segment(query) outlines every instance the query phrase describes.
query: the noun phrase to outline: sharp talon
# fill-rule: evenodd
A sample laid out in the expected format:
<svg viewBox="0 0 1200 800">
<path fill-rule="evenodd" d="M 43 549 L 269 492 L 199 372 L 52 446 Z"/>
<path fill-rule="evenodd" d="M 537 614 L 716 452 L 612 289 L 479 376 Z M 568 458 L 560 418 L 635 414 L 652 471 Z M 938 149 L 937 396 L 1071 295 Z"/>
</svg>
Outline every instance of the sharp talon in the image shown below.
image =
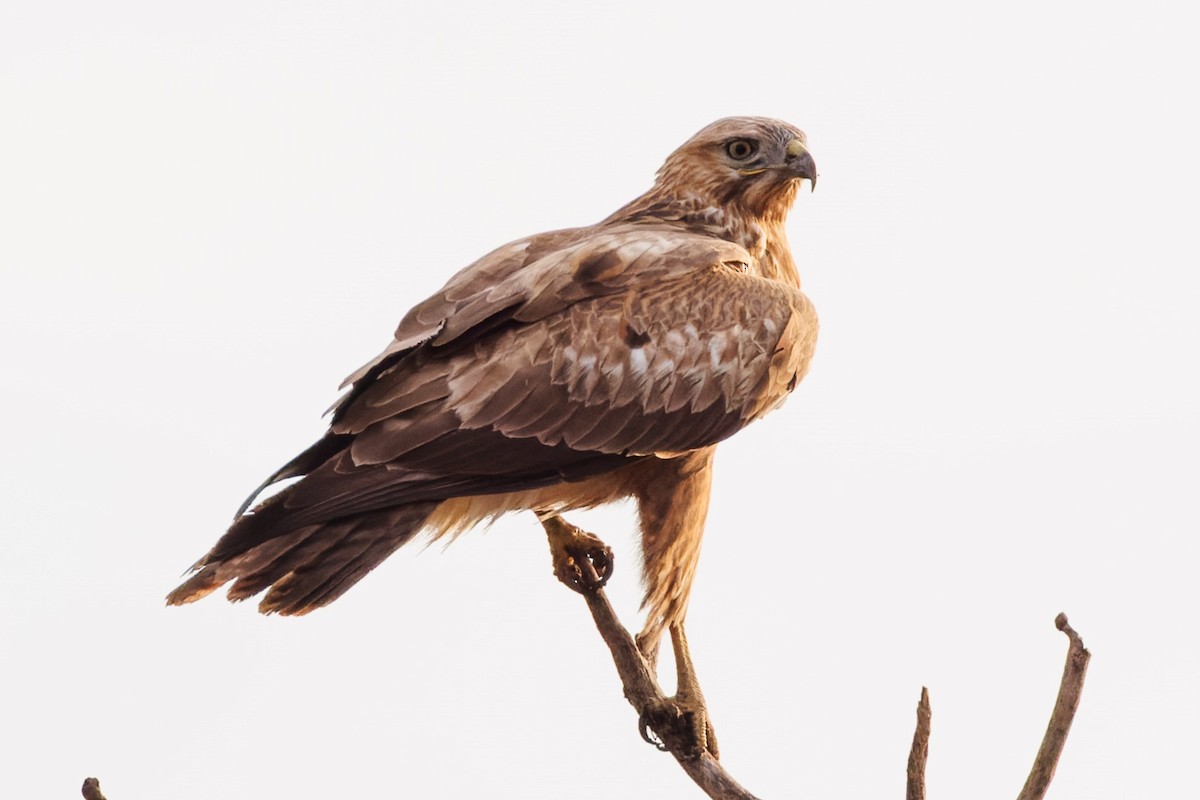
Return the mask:
<svg viewBox="0 0 1200 800">
<path fill-rule="evenodd" d="M 669 750 L 663 742 L 656 735 L 650 725 L 648 712 L 643 712 L 639 717 L 639 732 L 644 741 L 652 745 L 660 751 L 665 752 Z"/>
</svg>

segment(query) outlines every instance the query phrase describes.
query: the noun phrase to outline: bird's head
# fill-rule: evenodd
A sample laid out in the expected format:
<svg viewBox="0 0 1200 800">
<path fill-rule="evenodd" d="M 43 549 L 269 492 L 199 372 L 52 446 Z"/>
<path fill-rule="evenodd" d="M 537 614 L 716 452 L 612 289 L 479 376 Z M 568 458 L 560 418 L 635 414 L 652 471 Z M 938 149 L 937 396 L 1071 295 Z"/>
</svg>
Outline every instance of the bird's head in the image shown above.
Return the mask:
<svg viewBox="0 0 1200 800">
<path fill-rule="evenodd" d="M 705 127 L 670 155 L 658 172 L 656 189 L 681 197 L 693 194 L 710 199 L 723 206 L 733 206 L 760 218 L 785 216 L 802 182 L 807 178 L 815 189 L 817 173 L 814 161 L 807 148 L 805 133 L 786 122 L 762 117 L 729 117 L 717 121 Z"/>
</svg>

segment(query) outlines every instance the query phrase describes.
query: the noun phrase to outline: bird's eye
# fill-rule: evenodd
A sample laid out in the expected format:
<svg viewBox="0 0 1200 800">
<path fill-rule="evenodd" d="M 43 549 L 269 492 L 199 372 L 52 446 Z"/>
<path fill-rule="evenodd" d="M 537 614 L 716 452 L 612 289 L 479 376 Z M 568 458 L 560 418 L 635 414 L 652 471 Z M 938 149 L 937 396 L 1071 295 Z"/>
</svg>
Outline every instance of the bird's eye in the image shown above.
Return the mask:
<svg viewBox="0 0 1200 800">
<path fill-rule="evenodd" d="M 728 156 L 737 161 L 743 161 L 750 158 L 757 152 L 758 148 L 757 143 L 746 139 L 734 139 L 725 144 L 725 151 Z"/>
</svg>

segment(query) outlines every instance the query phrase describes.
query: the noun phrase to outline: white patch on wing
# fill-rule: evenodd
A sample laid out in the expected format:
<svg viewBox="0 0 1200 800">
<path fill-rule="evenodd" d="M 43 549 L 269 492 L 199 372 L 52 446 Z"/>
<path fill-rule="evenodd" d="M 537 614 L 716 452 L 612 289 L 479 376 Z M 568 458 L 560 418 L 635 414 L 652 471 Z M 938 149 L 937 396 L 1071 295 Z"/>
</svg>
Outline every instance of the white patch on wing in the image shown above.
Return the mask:
<svg viewBox="0 0 1200 800">
<path fill-rule="evenodd" d="M 724 332 L 717 332 L 712 335 L 709 340 L 709 352 L 711 365 L 715 371 L 721 372 L 723 357 L 726 347 L 726 337 Z"/>
<path fill-rule="evenodd" d="M 602 368 L 596 371 L 601 381 L 601 387 L 600 392 L 603 396 L 603 401 L 619 404 L 627 403 L 629 398 L 625 398 L 622 402 L 620 399 L 630 390 L 625 386 L 627 369 L 622 361 L 616 361 L 612 363 L 605 363 Z"/>
<path fill-rule="evenodd" d="M 648 363 L 646 356 L 642 348 L 632 348 L 629 353 L 629 359 L 631 368 L 634 374 L 639 376 L 644 375 L 647 369 Z"/>
</svg>

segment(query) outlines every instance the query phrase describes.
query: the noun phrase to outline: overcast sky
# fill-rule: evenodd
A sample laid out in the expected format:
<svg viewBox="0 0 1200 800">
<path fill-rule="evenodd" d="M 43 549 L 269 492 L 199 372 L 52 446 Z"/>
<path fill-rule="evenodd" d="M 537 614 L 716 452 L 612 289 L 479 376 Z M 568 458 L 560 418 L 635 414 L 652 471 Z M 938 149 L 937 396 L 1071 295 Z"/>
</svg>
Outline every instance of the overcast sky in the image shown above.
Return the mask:
<svg viewBox="0 0 1200 800">
<path fill-rule="evenodd" d="M 405 548 L 333 606 L 303 619 L 267 618 L 219 599 L 167 610 L 161 598 L 214 541 L 251 487 L 319 435 L 340 379 L 383 348 L 401 315 L 474 258 L 522 234 L 597 221 L 648 187 L 663 157 L 706 123 L 731 113 L 781 117 L 805 129 L 822 176 L 817 192 L 800 196 L 788 225 L 805 286 L 823 320 L 813 370 L 783 409 L 720 447 L 710 523 L 688 622 L 693 651 L 730 772 L 761 797 L 900 797 L 920 686 L 932 691 L 931 798 L 1016 796 L 1052 709 L 1067 643 L 1052 621 L 1065 610 L 1095 656 L 1051 798 L 1187 797 L 1199 794 L 1200 642 L 1196 639 L 1200 422 L 1200 277 L 1195 26 L 1156 3 L 538 3 L 7 2 L 0 10 L 0 313 L 5 441 L 0 477 L 0 741 L 4 793 L 17 798 L 69 798 L 95 774 L 112 800 L 351 797 L 701 797 L 671 758 L 645 745 L 583 602 L 553 580 L 545 539 L 531 514 L 507 519 L 448 548 Z M 573 519 L 606 538 L 618 553 L 611 595 L 631 627 L 640 627 L 632 508 L 620 506 Z"/>
</svg>

